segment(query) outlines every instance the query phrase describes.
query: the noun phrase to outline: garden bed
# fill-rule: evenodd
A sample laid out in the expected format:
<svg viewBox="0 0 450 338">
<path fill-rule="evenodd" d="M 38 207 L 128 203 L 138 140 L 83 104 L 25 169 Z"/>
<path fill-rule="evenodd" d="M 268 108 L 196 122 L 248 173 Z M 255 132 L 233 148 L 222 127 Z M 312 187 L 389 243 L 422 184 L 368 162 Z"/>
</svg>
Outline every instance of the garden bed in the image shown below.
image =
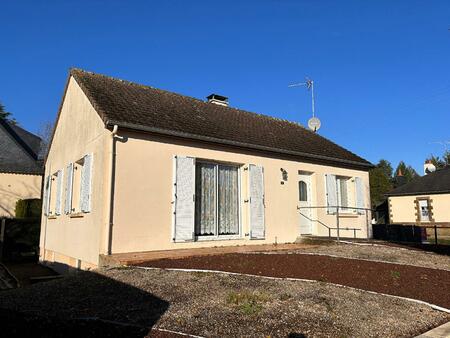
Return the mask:
<svg viewBox="0 0 450 338">
<path fill-rule="evenodd" d="M 52 316 L 62 319 L 55 327 L 61 335 L 70 336 L 72 322 L 81 318 L 100 318 L 99 327 L 94 327 L 93 332 L 105 329 L 104 320 L 131 325 L 127 333 L 124 326 L 120 326 L 120 332 L 125 332 L 123 336 L 137 337 L 143 334 L 138 327 L 165 329 L 208 337 L 413 337 L 450 320 L 450 314 L 434 310 L 428 306 L 405 300 L 319 282 L 304 282 L 212 273 L 180 272 L 160 270 L 147 270 L 131 267 L 111 269 L 100 273 L 88 272 L 80 273 L 49 282 L 0 293 L 0 307 L 8 314 L 14 311 L 26 311 L 27 316 Z"/>
<path fill-rule="evenodd" d="M 267 252 L 268 254 L 287 253 L 307 253 L 340 256 L 338 257 L 381 261 L 422 267 L 446 270 L 450 270 L 450 256 L 446 255 L 442 255 L 417 249 L 413 249 L 396 245 L 351 244 L 343 243 L 340 244 L 332 243 L 327 245 L 319 245 L 281 252 L 279 251 L 273 251 Z"/>
<path fill-rule="evenodd" d="M 362 260 L 341 258 L 319 255 L 311 255 L 282 253 L 272 254 L 254 253 L 252 254 L 233 254 L 193 257 L 178 259 L 167 259 L 151 261 L 140 265 L 163 268 L 202 269 L 223 271 L 274 277 L 283 277 L 306 279 L 339 284 L 361 289 L 421 300 L 450 309 L 450 271 L 403 265 Z"/>
</svg>

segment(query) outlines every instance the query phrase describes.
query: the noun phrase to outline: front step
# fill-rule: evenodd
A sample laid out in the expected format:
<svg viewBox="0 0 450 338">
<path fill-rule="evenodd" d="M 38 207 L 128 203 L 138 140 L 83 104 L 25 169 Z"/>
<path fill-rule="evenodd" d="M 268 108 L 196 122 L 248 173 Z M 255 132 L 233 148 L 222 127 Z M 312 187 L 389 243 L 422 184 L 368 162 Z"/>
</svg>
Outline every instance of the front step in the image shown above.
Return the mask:
<svg viewBox="0 0 450 338">
<path fill-rule="evenodd" d="M 295 242 L 295 243 L 308 244 L 327 244 L 336 243 L 337 239 L 337 237 L 320 236 L 312 235 L 302 235 L 298 237 L 297 238 Z M 342 241 L 361 242 L 369 242 L 374 241 L 369 239 L 363 238 L 343 237 L 338 238 Z"/>
<path fill-rule="evenodd" d="M 309 235 L 302 235 L 298 237 L 297 238 L 295 242 L 295 243 L 308 244 L 330 244 L 335 241 L 334 240 L 333 238 L 319 236 Z"/>
</svg>

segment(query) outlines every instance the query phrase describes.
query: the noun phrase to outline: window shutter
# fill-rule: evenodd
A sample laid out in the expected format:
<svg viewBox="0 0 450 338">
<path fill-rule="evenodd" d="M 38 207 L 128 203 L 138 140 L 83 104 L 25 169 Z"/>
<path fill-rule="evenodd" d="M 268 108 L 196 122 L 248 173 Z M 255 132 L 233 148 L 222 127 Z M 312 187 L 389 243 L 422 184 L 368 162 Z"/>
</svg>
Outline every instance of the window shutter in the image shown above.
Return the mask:
<svg viewBox="0 0 450 338">
<path fill-rule="evenodd" d="M 92 170 L 92 166 L 93 158 L 92 154 L 84 155 L 84 162 L 81 175 L 81 212 L 91 212 L 91 190 Z"/>
<path fill-rule="evenodd" d="M 67 167 L 67 178 L 66 182 L 65 199 L 65 214 L 67 214 L 71 213 L 72 205 L 72 196 L 73 176 L 73 163 L 70 163 Z"/>
<path fill-rule="evenodd" d="M 57 188 L 56 195 L 55 210 L 55 214 L 57 215 L 61 215 L 61 206 L 62 194 L 63 174 L 63 170 L 58 170 L 57 173 Z"/>
<path fill-rule="evenodd" d="M 265 239 L 265 218 L 264 211 L 265 213 L 264 198 L 264 172 L 263 167 L 250 164 L 249 167 L 249 172 L 250 212 L 250 239 Z"/>
<path fill-rule="evenodd" d="M 174 235 L 173 240 L 177 242 L 188 241 L 194 240 L 194 226 L 195 204 L 195 158 L 176 156 L 174 162 L 175 169 L 174 178 Z"/>
<path fill-rule="evenodd" d="M 337 197 L 336 182 L 336 175 L 327 174 L 325 175 L 326 181 L 326 189 L 327 207 L 328 205 L 327 212 L 328 214 L 332 214 L 336 213 L 336 209 L 338 208 L 334 207 L 338 205 Z"/>
<path fill-rule="evenodd" d="M 47 176 L 45 180 L 44 195 L 44 215 L 48 216 L 49 214 L 50 200 L 49 202 L 50 196 L 50 191 L 51 181 L 51 177 L 49 176 Z"/>
<path fill-rule="evenodd" d="M 360 208 L 364 208 L 365 206 L 364 192 L 364 188 L 362 180 L 360 177 L 356 177 L 355 179 L 356 197 L 356 207 Z M 362 210 L 358 209 L 357 212 L 359 214 L 364 214 L 364 210 Z"/>
</svg>

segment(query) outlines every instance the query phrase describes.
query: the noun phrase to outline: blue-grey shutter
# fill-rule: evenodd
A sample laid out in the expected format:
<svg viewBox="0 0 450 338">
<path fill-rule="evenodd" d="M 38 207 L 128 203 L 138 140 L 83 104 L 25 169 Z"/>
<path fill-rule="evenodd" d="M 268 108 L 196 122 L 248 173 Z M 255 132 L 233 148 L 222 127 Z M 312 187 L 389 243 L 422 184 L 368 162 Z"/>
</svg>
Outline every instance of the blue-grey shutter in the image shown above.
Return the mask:
<svg viewBox="0 0 450 338">
<path fill-rule="evenodd" d="M 63 175 L 63 170 L 58 170 L 57 173 L 57 182 L 56 180 L 57 186 L 56 196 L 55 209 L 55 214 L 57 215 L 61 215 L 61 207 L 62 195 Z"/>
<path fill-rule="evenodd" d="M 195 236 L 194 231 L 195 199 L 195 158 L 176 156 L 174 162 L 175 166 L 174 199 L 174 241 L 193 241 Z"/>
<path fill-rule="evenodd" d="M 336 207 L 338 204 L 337 196 L 336 183 L 336 175 L 327 174 L 325 175 L 326 181 L 326 190 L 327 206 L 328 206 L 327 210 L 328 214 L 333 214 L 337 212 Z"/>
<path fill-rule="evenodd" d="M 364 188 L 362 180 L 360 177 L 356 177 L 355 179 L 356 199 L 356 207 L 359 208 L 363 208 L 365 207 Z M 364 214 L 365 211 L 360 209 L 358 209 L 357 212 L 359 214 Z"/>
<path fill-rule="evenodd" d="M 67 167 L 67 177 L 66 181 L 65 198 L 65 214 L 67 214 L 71 213 L 72 205 L 72 196 L 73 176 L 73 170 L 74 166 L 71 162 Z"/>
<path fill-rule="evenodd" d="M 43 206 L 44 211 L 44 215 L 48 216 L 49 215 L 50 199 L 50 193 L 51 181 L 51 177 L 50 175 L 46 177 L 45 181 L 44 194 L 43 199 L 44 197 L 44 208 Z"/>
<path fill-rule="evenodd" d="M 265 239 L 265 220 L 264 189 L 264 172 L 263 167 L 251 164 L 249 166 L 249 180 L 250 224 L 250 239 Z"/>
<path fill-rule="evenodd" d="M 82 169 L 81 178 L 81 204 L 80 202 L 82 212 L 91 212 L 91 202 L 92 170 L 92 166 L 93 158 L 92 154 L 84 155 L 84 161 Z"/>
</svg>

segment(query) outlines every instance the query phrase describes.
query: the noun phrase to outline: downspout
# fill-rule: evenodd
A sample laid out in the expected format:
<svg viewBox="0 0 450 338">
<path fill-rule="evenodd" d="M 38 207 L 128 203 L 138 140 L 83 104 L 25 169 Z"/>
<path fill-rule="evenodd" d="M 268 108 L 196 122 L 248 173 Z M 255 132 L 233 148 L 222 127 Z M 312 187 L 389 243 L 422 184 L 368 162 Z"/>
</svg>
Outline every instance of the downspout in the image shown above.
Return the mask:
<svg viewBox="0 0 450 338">
<path fill-rule="evenodd" d="M 106 249 L 106 254 L 109 255 L 112 253 L 112 241 L 113 219 L 114 188 L 115 168 L 115 155 L 116 157 L 115 148 L 115 138 L 117 134 L 118 130 L 118 125 L 114 125 L 110 135 L 111 136 L 110 149 L 110 167 L 108 187 L 108 196 L 107 194 L 108 202 L 107 206 L 108 210 L 107 214 L 106 235 L 106 241 L 105 245 Z"/>
</svg>

